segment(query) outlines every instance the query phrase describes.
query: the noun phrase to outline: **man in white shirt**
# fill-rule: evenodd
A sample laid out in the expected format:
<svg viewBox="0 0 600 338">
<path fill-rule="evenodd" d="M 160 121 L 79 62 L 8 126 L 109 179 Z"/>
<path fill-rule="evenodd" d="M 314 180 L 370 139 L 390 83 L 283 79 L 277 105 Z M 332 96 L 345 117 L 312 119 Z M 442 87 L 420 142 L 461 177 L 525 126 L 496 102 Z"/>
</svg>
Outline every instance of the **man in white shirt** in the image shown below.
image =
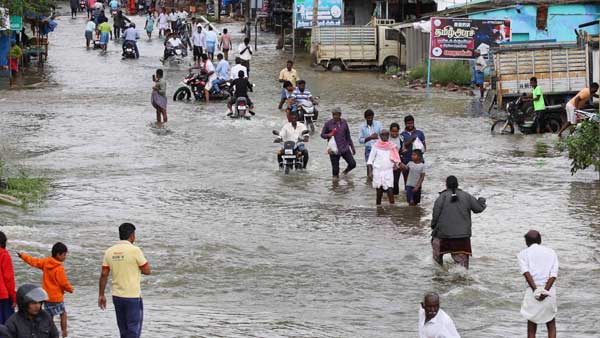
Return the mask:
<svg viewBox="0 0 600 338">
<path fill-rule="evenodd" d="M 204 47 L 206 44 L 205 34 L 203 33 L 202 26 L 199 22 L 197 25 L 197 29 L 192 35 L 193 54 L 194 60 L 195 62 L 199 63 L 201 59 L 201 55 L 203 54 Z"/>
<path fill-rule="evenodd" d="M 245 75 L 244 77 L 248 78 L 248 73 L 246 68 L 245 66 L 241 64 L 241 60 L 240 58 L 236 58 L 236 65 L 233 66 L 230 71 L 230 80 L 234 80 L 238 78 L 239 71 L 243 71 Z"/>
<path fill-rule="evenodd" d="M 518 255 L 520 269 L 528 285 L 524 297 L 520 312 L 523 317 L 528 320 L 528 338 L 536 338 L 537 324 L 546 324 L 549 338 L 556 338 L 556 329 L 555 316 L 557 311 L 556 294 L 556 290 L 553 286 L 558 274 L 558 259 L 556 253 L 552 249 L 541 245 L 541 235 L 538 231 L 530 230 L 525 236 L 525 241 L 528 248 L 521 251 Z"/>
<path fill-rule="evenodd" d="M 288 110 L 287 118 L 289 122 L 285 124 L 279 133 L 279 137 L 282 139 L 283 143 L 290 141 L 297 143 L 300 138 L 302 138 L 304 142 L 308 142 L 309 135 L 302 133 L 307 130 L 306 126 L 302 123 L 297 122 L 297 114 Z M 308 152 L 302 143 L 301 145 L 297 145 L 296 152 L 297 150 L 297 156 L 303 155 L 303 168 L 306 169 L 309 157 L 308 156 Z M 283 147 L 278 152 L 278 161 L 280 168 L 283 167 L 283 161 L 282 157 L 283 153 Z"/>
<path fill-rule="evenodd" d="M 165 30 L 169 29 L 168 28 L 168 15 L 164 12 L 162 10 L 158 17 L 159 31 L 159 37 L 161 37 L 165 34 Z"/>
<path fill-rule="evenodd" d="M 175 32 L 176 30 L 176 23 L 178 19 L 178 17 L 174 9 L 171 9 L 171 13 L 168 16 L 172 32 Z"/>
<path fill-rule="evenodd" d="M 206 43 L 206 51 L 211 61 L 213 60 L 215 51 L 216 49 L 218 37 L 216 33 L 213 29 L 212 25 L 208 24 L 208 29 L 205 33 Z"/>
<path fill-rule="evenodd" d="M 484 58 L 481 54 L 481 52 L 478 48 L 474 53 L 477 58 L 476 57 L 475 71 L 474 80 L 475 84 L 479 87 L 480 91 L 480 99 L 483 99 L 485 90 L 484 87 L 484 72 L 487 67 L 487 63 Z"/>
<path fill-rule="evenodd" d="M 205 101 L 208 105 L 209 101 L 210 91 L 211 90 L 213 85 L 213 81 L 217 79 L 217 76 L 215 68 L 213 64 L 208 58 L 207 54 L 205 53 L 203 54 L 202 55 L 202 68 L 206 73 L 208 77 L 208 81 L 206 82 L 204 90 Z"/>
<path fill-rule="evenodd" d="M 440 303 L 439 296 L 435 293 L 429 293 L 425 295 L 419 311 L 419 317 L 418 328 L 419 338 L 460 338 L 453 321 L 444 311 L 440 309 Z"/>
<path fill-rule="evenodd" d="M 250 44 L 250 39 L 246 37 L 243 43 L 239 45 L 238 49 L 239 57 L 242 60 L 241 64 L 245 66 L 247 70 L 248 75 L 249 74 L 250 66 L 250 62 L 253 53 Z"/>
<path fill-rule="evenodd" d="M 163 61 L 167 59 L 173 51 L 173 50 L 177 48 L 181 48 L 183 43 L 182 42 L 176 35 L 175 33 L 171 33 L 169 38 L 165 43 L 165 48 L 164 52 Z M 186 50 L 188 49 L 182 49 L 184 55 L 185 57 Z"/>
</svg>

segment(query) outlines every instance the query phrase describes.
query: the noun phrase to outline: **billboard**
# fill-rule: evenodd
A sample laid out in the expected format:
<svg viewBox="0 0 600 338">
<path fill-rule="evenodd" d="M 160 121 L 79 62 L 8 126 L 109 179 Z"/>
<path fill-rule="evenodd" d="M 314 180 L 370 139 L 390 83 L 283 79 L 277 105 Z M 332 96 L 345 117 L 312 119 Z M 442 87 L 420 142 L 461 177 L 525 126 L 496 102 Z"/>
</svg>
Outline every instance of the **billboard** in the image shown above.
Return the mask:
<svg viewBox="0 0 600 338">
<path fill-rule="evenodd" d="M 318 9 L 318 26 L 341 26 L 343 22 L 343 0 L 319 0 Z M 295 28 L 298 29 L 310 28 L 312 26 L 313 16 L 313 0 L 294 0 L 294 12 Z"/>
<path fill-rule="evenodd" d="M 482 54 L 486 54 L 490 48 L 502 43 L 511 41 L 511 24 L 510 20 L 498 19 L 484 20 L 461 18 L 431 18 L 430 47 L 430 59 L 475 59 L 474 50 L 479 49 Z"/>
</svg>

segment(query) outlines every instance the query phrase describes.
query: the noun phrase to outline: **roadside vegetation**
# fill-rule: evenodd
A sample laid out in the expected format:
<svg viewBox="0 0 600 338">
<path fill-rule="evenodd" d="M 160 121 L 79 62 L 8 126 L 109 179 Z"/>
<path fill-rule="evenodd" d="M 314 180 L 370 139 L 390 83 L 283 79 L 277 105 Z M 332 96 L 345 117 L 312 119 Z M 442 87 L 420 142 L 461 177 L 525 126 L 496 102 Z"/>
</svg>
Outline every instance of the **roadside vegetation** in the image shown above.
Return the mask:
<svg viewBox="0 0 600 338">
<path fill-rule="evenodd" d="M 56 6 L 56 0 L 0 0 L 0 7 L 8 8 L 10 15 L 16 15 L 21 16 L 25 13 L 30 12 L 47 15 L 51 13 Z"/>
<path fill-rule="evenodd" d="M 0 159 L 0 194 L 7 195 L 17 199 L 19 203 L 10 203 L 8 204 L 19 205 L 24 208 L 32 204 L 39 203 L 44 199 L 48 191 L 48 180 L 44 178 L 39 178 L 31 177 L 26 170 L 22 168 L 14 170 L 10 170 L 5 162 Z"/>
<path fill-rule="evenodd" d="M 459 61 L 432 61 L 431 68 L 431 83 L 434 84 L 448 85 L 449 83 L 453 83 L 457 85 L 464 86 L 470 85 L 471 81 L 471 71 L 467 62 Z M 408 73 L 409 80 L 420 80 L 427 81 L 427 64 L 425 63 L 414 68 Z"/>
<path fill-rule="evenodd" d="M 573 134 L 565 139 L 560 140 L 557 145 L 559 150 L 568 152 L 568 155 L 571 160 L 571 174 L 573 175 L 578 171 L 593 167 L 598 172 L 600 180 L 600 122 L 585 119 Z"/>
</svg>

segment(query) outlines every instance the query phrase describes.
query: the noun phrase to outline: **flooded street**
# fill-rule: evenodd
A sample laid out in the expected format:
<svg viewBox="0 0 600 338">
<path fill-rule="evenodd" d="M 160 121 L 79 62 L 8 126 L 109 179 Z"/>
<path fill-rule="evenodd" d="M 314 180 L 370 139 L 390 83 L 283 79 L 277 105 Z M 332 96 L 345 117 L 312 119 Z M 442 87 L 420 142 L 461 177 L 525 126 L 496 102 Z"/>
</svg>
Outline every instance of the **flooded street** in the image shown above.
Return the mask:
<svg viewBox="0 0 600 338">
<path fill-rule="evenodd" d="M 542 232 L 544 243 L 556 250 L 560 261 L 557 326 L 560 337 L 576 338 L 597 337 L 600 330 L 598 305 L 600 184 L 592 170 L 570 176 L 569 159 L 553 151 L 554 136 L 491 136 L 491 118 L 465 112 L 471 99 L 442 94 L 428 99 L 375 73 L 332 73 L 311 70 L 305 57 L 300 57 L 296 67 L 314 95 L 321 96 L 319 130 L 333 106 L 341 106 L 357 144 L 364 109 L 371 108 L 386 127 L 410 113 L 427 136 L 427 173 L 422 206 L 410 209 L 402 199 L 396 206 L 375 207 L 375 191 L 367 183 L 362 147 L 357 147 L 357 169 L 337 182 L 333 181 L 325 142 L 316 133 L 307 145 L 311 155 L 308 171 L 287 176 L 278 171 L 271 129 L 280 130 L 286 119 L 277 108 L 280 86 L 276 78 L 290 56 L 275 49 L 276 36 L 262 34 L 249 74 L 257 89 L 251 95 L 257 115 L 250 122 L 225 119 L 226 102 L 172 102 L 172 96 L 187 69 L 166 68 L 170 134 L 158 133 L 150 126 L 156 115 L 150 103 L 153 72 L 161 66 L 162 40 L 141 35 L 139 60 L 121 60 L 121 45 L 110 41 L 106 57 L 84 47 L 85 18 L 62 16 L 50 38 L 49 59 L 42 79 L 22 78 L 17 88 L 0 90 L 0 143 L 3 156 L 51 180 L 50 194 L 43 204 L 23 210 L 0 206 L 0 221 L 15 265 L 17 285 L 41 280 L 41 274 L 17 259 L 16 250 L 46 256 L 54 242 L 63 241 L 71 250 L 65 266 L 76 293 L 65 297 L 72 337 L 117 337 L 118 331 L 111 301 L 107 312 L 97 309 L 98 280 L 103 252 L 118 239 L 117 225 L 128 220 L 137 226 L 137 242 L 152 265 L 153 275 L 142 279 L 145 314 L 143 337 L 416 337 L 418 304 L 427 290 L 442 294 L 442 308 L 452 316 L 463 338 L 504 338 L 525 336 L 526 323 L 518 313 L 526 283 L 520 274 L 516 255 L 525 245 L 523 236 L 531 227 Z M 488 210 L 473 218 L 473 256 L 468 274 L 454 267 L 447 271 L 434 266 L 429 245 L 431 209 L 449 174 L 455 174 L 465 191 L 488 198 Z M 240 42 L 239 25 L 219 25 L 233 28 L 235 45 Z M 144 18 L 134 16 L 139 32 L 144 26 Z"/>
</svg>

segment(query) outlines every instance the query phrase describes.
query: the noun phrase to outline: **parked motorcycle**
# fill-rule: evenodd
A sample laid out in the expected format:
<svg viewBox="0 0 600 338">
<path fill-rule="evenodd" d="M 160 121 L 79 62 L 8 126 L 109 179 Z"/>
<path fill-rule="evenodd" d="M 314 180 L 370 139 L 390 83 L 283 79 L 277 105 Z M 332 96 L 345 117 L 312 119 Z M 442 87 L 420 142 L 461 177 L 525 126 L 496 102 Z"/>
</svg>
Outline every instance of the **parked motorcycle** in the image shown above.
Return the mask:
<svg viewBox="0 0 600 338">
<path fill-rule="evenodd" d="M 302 103 L 297 105 L 298 119 L 304 123 L 312 134 L 315 130 L 314 122 L 318 117 L 318 112 L 315 106 L 319 103 L 315 102 L 313 105 L 313 101 L 303 101 Z"/>
<path fill-rule="evenodd" d="M 283 143 L 283 152 L 282 157 L 283 163 L 282 163 L 285 174 L 289 174 L 290 170 L 302 170 L 304 162 L 304 155 L 298 151 L 299 147 L 304 144 L 304 139 L 303 137 L 308 135 L 310 131 L 306 130 L 302 132 L 302 137 L 298 138 L 297 142 L 291 141 L 282 142 L 284 141 L 279 137 L 274 140 L 274 143 Z M 273 129 L 272 133 L 277 136 L 279 136 L 279 132 Z"/>
<path fill-rule="evenodd" d="M 205 94 L 204 89 L 208 81 L 208 77 L 203 69 L 200 74 L 195 74 L 191 72 L 186 76 L 182 82 L 182 85 L 175 92 L 173 96 L 174 101 L 190 100 L 193 94 L 195 100 L 201 101 L 205 99 Z M 219 84 L 219 92 L 216 92 L 214 87 L 209 92 L 209 100 L 222 100 L 227 99 L 232 95 L 229 81 Z"/>
<path fill-rule="evenodd" d="M 507 118 L 495 121 L 490 129 L 493 134 L 514 134 L 516 126 L 522 134 L 533 134 L 537 133 L 537 127 L 535 113 L 530 103 L 523 100 L 525 94 L 513 102 L 509 102 L 506 106 Z M 540 129 L 544 131 L 548 129 L 555 133 L 559 131 L 562 125 L 562 115 L 566 109 L 561 105 L 554 105 L 552 106 L 547 106 L 542 115 L 542 124 Z"/>
</svg>

